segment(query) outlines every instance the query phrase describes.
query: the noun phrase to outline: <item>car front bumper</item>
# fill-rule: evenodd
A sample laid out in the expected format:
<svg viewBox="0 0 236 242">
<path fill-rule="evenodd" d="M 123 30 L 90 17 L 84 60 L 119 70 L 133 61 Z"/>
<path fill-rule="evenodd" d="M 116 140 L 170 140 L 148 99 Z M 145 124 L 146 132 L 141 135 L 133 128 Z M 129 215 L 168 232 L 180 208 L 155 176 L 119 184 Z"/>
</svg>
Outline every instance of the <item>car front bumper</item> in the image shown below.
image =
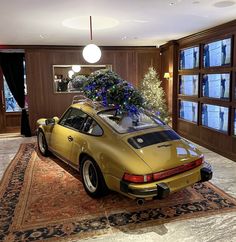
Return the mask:
<svg viewBox="0 0 236 242">
<path fill-rule="evenodd" d="M 162 180 L 150 183 L 140 184 L 136 184 L 123 181 L 120 181 L 120 188 L 121 192 L 127 195 L 132 198 L 143 198 L 147 200 L 152 199 L 162 199 L 166 197 L 171 193 L 182 189 L 188 186 L 190 186 L 197 182 L 202 182 L 210 180 L 212 177 L 212 171 L 211 167 L 208 163 L 204 163 L 201 167 L 198 167 L 193 169 Z"/>
</svg>

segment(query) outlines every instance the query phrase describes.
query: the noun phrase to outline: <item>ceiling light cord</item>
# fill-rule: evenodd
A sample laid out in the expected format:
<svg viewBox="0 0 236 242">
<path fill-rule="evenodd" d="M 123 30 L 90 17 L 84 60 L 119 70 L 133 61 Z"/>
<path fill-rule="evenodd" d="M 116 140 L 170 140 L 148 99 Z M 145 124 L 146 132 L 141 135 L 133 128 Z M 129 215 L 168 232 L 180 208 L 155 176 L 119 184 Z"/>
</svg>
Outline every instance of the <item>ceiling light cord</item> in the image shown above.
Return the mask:
<svg viewBox="0 0 236 242">
<path fill-rule="evenodd" d="M 93 40 L 92 27 L 92 16 L 90 16 L 90 36 L 91 42 Z"/>
</svg>

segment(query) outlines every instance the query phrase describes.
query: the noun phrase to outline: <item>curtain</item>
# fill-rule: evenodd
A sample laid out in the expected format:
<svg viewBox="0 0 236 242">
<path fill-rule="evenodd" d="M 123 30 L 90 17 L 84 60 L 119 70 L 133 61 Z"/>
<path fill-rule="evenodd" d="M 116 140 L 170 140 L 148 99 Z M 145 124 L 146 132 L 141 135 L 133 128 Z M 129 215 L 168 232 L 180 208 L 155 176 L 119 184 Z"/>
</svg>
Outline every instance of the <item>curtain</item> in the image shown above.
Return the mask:
<svg viewBox="0 0 236 242">
<path fill-rule="evenodd" d="M 0 53 L 0 65 L 1 67 L 7 83 L 11 92 L 18 104 L 22 109 L 21 124 L 21 134 L 27 136 L 25 137 L 30 137 L 31 133 L 27 112 L 25 108 L 24 76 L 24 65 L 23 67 L 24 54 L 22 53 Z"/>
</svg>

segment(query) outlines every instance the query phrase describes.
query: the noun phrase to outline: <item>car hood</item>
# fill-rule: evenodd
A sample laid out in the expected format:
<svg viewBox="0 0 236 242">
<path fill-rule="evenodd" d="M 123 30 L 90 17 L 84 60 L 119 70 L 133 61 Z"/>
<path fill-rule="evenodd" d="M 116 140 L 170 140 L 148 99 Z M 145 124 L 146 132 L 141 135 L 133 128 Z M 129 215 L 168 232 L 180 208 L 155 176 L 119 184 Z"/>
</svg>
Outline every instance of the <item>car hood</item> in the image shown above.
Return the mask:
<svg viewBox="0 0 236 242">
<path fill-rule="evenodd" d="M 173 168 L 196 160 L 203 155 L 190 143 L 183 139 L 177 134 L 172 130 L 161 130 L 148 133 L 144 133 L 128 137 L 123 137 L 123 141 L 127 143 L 146 164 L 150 167 L 153 172 L 157 172 Z"/>
</svg>

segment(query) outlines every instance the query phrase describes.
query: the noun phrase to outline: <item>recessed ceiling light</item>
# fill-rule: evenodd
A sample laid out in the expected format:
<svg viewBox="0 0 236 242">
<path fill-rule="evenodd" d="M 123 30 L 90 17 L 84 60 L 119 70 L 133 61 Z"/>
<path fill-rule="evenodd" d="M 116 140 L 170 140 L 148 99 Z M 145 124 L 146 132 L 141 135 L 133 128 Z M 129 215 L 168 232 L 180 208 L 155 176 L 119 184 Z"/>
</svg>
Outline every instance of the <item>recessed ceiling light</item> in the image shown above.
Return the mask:
<svg viewBox="0 0 236 242">
<path fill-rule="evenodd" d="M 127 36 L 124 36 L 120 39 L 125 40 L 127 39 Z"/>
<path fill-rule="evenodd" d="M 38 36 L 42 39 L 46 38 L 41 34 Z"/>
<path fill-rule="evenodd" d="M 177 3 L 172 2 L 168 4 L 171 6 L 172 6 L 176 4 Z"/>
<path fill-rule="evenodd" d="M 220 2 L 216 2 L 214 5 L 215 7 L 222 8 L 231 6 L 235 4 L 235 2 L 233 1 L 218 1 Z"/>
</svg>

